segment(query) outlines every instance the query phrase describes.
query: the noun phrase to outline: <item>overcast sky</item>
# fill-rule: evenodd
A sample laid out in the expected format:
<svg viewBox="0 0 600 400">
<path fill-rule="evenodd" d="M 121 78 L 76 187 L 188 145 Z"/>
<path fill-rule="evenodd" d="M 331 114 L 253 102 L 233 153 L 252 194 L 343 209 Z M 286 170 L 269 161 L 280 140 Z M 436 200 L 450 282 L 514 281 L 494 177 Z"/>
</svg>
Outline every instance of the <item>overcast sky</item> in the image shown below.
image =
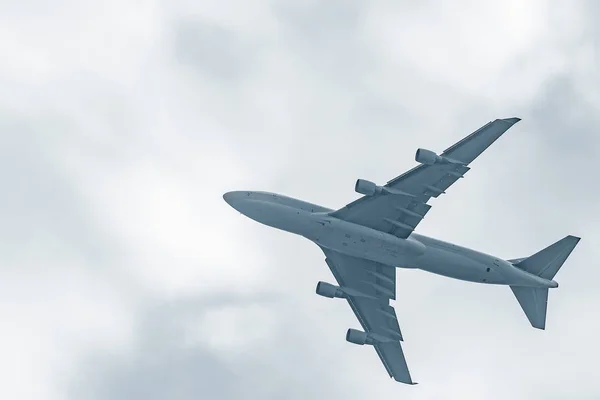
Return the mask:
<svg viewBox="0 0 600 400">
<path fill-rule="evenodd" d="M 367 398 L 530 399 L 599 398 L 600 268 L 597 173 L 600 144 L 600 31 L 596 25 L 600 7 L 594 1 L 405 1 L 312 0 L 282 1 L 103 0 L 11 1 L 0 2 L 0 215 L 0 399 L 87 399 L 362 399 Z M 526 257 L 570 233 L 583 239 L 556 278 L 561 287 L 550 292 L 546 332 L 532 329 L 509 288 L 460 282 L 419 271 L 398 271 L 396 308 L 404 338 L 405 352 L 416 387 L 391 381 L 372 348 L 351 345 L 344 340 L 346 329 L 360 327 L 346 303 L 314 295 L 317 280 L 334 281 L 317 246 L 303 239 L 257 224 L 231 209 L 222 199 L 223 192 L 239 189 L 275 191 L 338 209 L 355 198 L 353 183 L 359 177 L 383 183 L 415 165 L 414 152 L 418 146 L 440 151 L 491 120 L 516 116 L 523 118 L 481 157 L 463 179 L 437 200 L 417 231 L 507 258 Z"/>
</svg>

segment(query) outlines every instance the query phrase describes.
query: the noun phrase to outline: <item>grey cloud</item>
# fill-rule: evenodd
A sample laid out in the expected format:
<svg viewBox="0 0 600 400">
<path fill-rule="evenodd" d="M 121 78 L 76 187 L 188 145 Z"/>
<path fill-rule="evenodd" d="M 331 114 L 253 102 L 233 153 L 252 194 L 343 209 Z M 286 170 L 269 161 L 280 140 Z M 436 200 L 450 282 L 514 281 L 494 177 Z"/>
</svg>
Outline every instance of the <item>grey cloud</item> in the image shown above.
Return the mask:
<svg viewBox="0 0 600 400">
<path fill-rule="evenodd" d="M 235 398 L 231 383 L 235 378 L 228 369 L 219 362 L 211 353 L 198 349 L 180 349 L 175 346 L 169 348 L 164 345 L 171 340 L 164 337 L 156 337 L 155 342 L 151 342 L 140 350 L 139 359 L 127 360 L 126 365 L 117 365 L 110 363 L 102 368 L 102 360 L 96 361 L 90 361 L 100 365 L 100 369 L 89 373 L 105 379 L 101 382 L 92 382 L 85 385 L 86 389 L 79 392 L 74 398 L 105 399 L 123 400 L 135 398 L 154 399 L 196 399 L 200 398 L 221 399 L 230 399 Z M 157 351 L 167 353 L 167 356 L 154 354 Z M 157 344 L 163 347 L 157 348 Z"/>
<path fill-rule="evenodd" d="M 373 139 L 387 134 L 390 127 L 408 124 L 412 117 L 400 103 L 391 98 L 383 98 L 370 87 L 368 80 L 378 73 L 378 56 L 371 47 L 365 27 L 366 14 L 369 4 L 363 0 L 344 1 L 336 1 L 306 3 L 278 1 L 273 3 L 273 11 L 279 22 L 279 39 L 283 44 L 288 57 L 294 59 L 298 67 L 308 72 L 313 80 L 312 85 L 337 93 L 337 97 L 313 103 L 310 119 L 305 120 L 307 130 L 301 135 L 304 139 L 314 134 L 323 140 L 336 135 L 325 129 L 347 129 L 346 134 L 354 138 L 358 136 L 360 131 L 367 130 Z"/>
<path fill-rule="evenodd" d="M 69 391 L 71 398 L 108 399 L 128 399 L 142 397 L 148 399 L 248 399 L 263 398 L 267 399 L 321 397 L 328 393 L 352 399 L 351 385 L 344 389 L 338 379 L 328 374 L 328 370 L 335 366 L 319 364 L 319 358 L 303 337 L 305 329 L 300 329 L 298 321 L 292 321 L 284 315 L 299 306 L 281 297 L 276 303 L 272 298 L 261 296 L 238 296 L 233 294 L 227 297 L 197 298 L 183 298 L 151 307 L 141 316 L 135 332 L 134 347 L 121 354 L 93 352 L 80 363 L 80 370 L 76 380 L 72 382 Z M 224 355 L 204 343 L 202 337 L 194 337 L 198 344 L 191 345 L 184 342 L 190 337 L 185 332 L 183 321 L 187 318 L 196 319 L 206 313 L 227 306 L 247 307 L 249 305 L 259 305 L 276 317 L 273 340 Z"/>
<path fill-rule="evenodd" d="M 242 38 L 227 28 L 198 19 L 183 19 L 173 25 L 173 40 L 172 47 L 175 59 L 184 65 L 192 67 L 203 75 L 205 79 L 215 79 L 222 85 L 230 87 L 241 84 L 252 75 L 253 71 L 257 68 L 261 49 L 261 43 L 254 41 L 250 38 Z"/>
<path fill-rule="evenodd" d="M 273 4 L 273 10 L 279 21 L 282 38 L 292 51 L 290 55 L 314 73 L 321 74 L 326 79 L 339 85 L 351 85 L 355 90 L 357 82 L 352 78 L 361 78 L 368 68 L 370 63 L 370 51 L 363 38 L 362 24 L 367 3 L 363 1 L 345 1 L 335 0 L 324 3 L 316 2 L 309 4 L 280 1 Z"/>
<path fill-rule="evenodd" d="M 76 252 L 92 263 L 99 264 L 106 263 L 111 256 L 111 250 L 114 245 L 108 237 L 98 230 L 65 164 L 60 161 L 61 141 L 56 139 L 72 128 L 67 121 L 57 116 L 15 117 L 0 115 L 0 129 L 3 133 L 1 151 L 0 180 L 3 184 L 3 194 L 0 198 L 0 213 L 2 220 L 0 247 L 2 257 L 10 258 L 24 255 L 29 251 Z"/>
<path fill-rule="evenodd" d="M 71 145 L 68 139 L 76 126 L 73 120 L 49 111 L 43 112 L 20 113 L 1 110 L 0 115 L 0 129 L 2 140 L 0 147 L 0 181 L 3 185 L 0 200 L 0 280 L 2 303 L 0 314 L 6 342 L 19 356 L 7 354 L 0 368 L 7 378 L 2 387 L 0 396 L 8 398 L 34 398 L 36 393 L 43 392 L 45 398 L 52 398 L 59 389 L 53 365 L 70 365 L 77 356 L 78 343 L 96 340 L 119 330 L 110 325 L 129 309 L 129 305 L 108 315 L 102 313 L 120 299 L 120 295 L 134 296 L 140 288 L 115 266 L 121 247 L 108 232 L 99 227 L 91 208 L 77 185 L 77 181 L 63 158 Z M 11 380 L 11 371 L 15 371 L 15 377 L 28 380 L 23 384 Z M 15 368 L 16 359 L 25 361 Z M 94 314 L 92 321 L 85 318 Z"/>
<path fill-rule="evenodd" d="M 593 250 L 578 250 L 558 278 L 570 276 L 572 287 L 562 287 L 550 299 L 549 330 L 533 333 L 508 289 L 471 285 L 411 271 L 399 271 L 397 307 L 406 341 L 405 347 L 413 376 L 423 384 L 413 389 L 390 382 L 374 353 L 367 348 L 352 347 L 343 341 L 344 329 L 358 325 L 344 302 L 328 302 L 313 295 L 315 281 L 332 279 L 317 248 L 281 233 L 253 224 L 268 253 L 269 278 L 278 300 L 239 298 L 228 292 L 207 302 L 178 298 L 162 306 L 148 305 L 135 329 L 132 346 L 123 351 L 95 348 L 76 368 L 70 394 L 75 398 L 248 398 L 364 398 L 402 395 L 407 398 L 541 397 L 577 384 L 581 393 L 598 393 L 591 371 L 596 342 L 582 332 L 598 332 L 592 317 L 598 301 L 592 290 L 594 273 L 574 264 L 593 264 Z M 393 65 L 383 69 L 395 94 L 381 93 L 366 82 L 388 61 L 371 52 L 361 29 L 366 3 L 335 1 L 304 5 L 281 2 L 273 3 L 280 36 L 271 39 L 244 37 L 230 29 L 201 20 L 183 19 L 173 26 L 172 53 L 176 61 L 193 69 L 199 79 L 227 93 L 199 112 L 204 119 L 215 110 L 227 117 L 218 122 L 229 131 L 239 130 L 233 120 L 249 121 L 248 131 L 260 131 L 269 147 L 250 149 L 256 159 L 273 157 L 283 134 L 279 128 L 289 129 L 292 143 L 284 160 L 269 172 L 271 181 L 259 189 L 280 191 L 336 208 L 353 199 L 352 185 L 357 176 L 378 180 L 389 179 L 414 165 L 412 153 L 423 142 L 446 146 L 449 131 L 457 140 L 499 110 L 492 100 L 472 97 L 460 91 L 460 82 L 436 85 L 416 72 L 404 76 Z M 569 161 L 586 170 L 595 169 L 596 162 L 576 157 L 590 151 L 577 147 L 560 132 L 575 132 L 588 149 L 595 146 L 592 127 L 598 126 L 593 107 L 580 101 L 571 78 L 553 77 L 533 104 L 521 104 L 524 121 L 499 142 L 449 194 L 439 199 L 418 231 L 509 256 L 524 256 L 548 244 L 548 237 L 580 228 L 585 241 L 593 243 L 597 233 L 588 214 L 596 214 L 590 181 L 574 179 L 560 160 L 573 149 Z M 186 347 L 179 320 L 217 310 L 224 304 L 234 305 L 258 303 L 274 320 L 269 344 L 253 343 L 233 355 L 223 354 L 202 342 Z M 237 97 L 239 86 L 256 84 L 253 79 L 261 75 L 263 50 L 268 43 L 270 55 L 290 60 L 306 82 L 294 82 L 289 75 L 259 82 L 290 92 L 289 99 L 305 96 L 303 101 L 289 101 L 290 122 L 272 127 L 243 116 L 254 111 L 253 98 Z M 87 248 L 86 233 L 85 221 L 74 204 L 67 213 L 55 215 L 46 209 L 38 217 L 57 227 L 58 236 L 80 248 Z M 68 205 L 73 188 L 46 171 L 44 161 L 35 168 L 43 184 L 22 198 L 34 197 Z M 43 144 L 17 163 L 25 168 L 43 160 Z M 442 118 L 443 125 L 428 124 L 449 108 L 457 111 L 465 120 Z M 9 149 L 27 149 L 27 139 L 16 139 Z M 20 210 L 20 197 L 8 197 L 8 207 Z M 552 180 L 567 190 L 549 195 Z M 588 280 L 583 307 L 578 289 Z M 203 187 L 198 197 L 221 195 Z M 402 104 L 423 104 L 423 109 L 409 111 Z M 526 158 L 529 146 L 537 146 L 533 161 Z M 113 250 L 99 246 L 96 250 L 101 258 Z M 205 173 L 219 175 L 219 165 Z M 569 119 L 560 113 L 564 108 L 571 110 Z M 278 118 L 261 113 L 256 119 Z M 254 260 L 247 258 L 245 267 L 252 268 Z M 560 354 L 547 350 L 562 346 Z M 254 136 L 243 143 L 259 141 Z"/>
<path fill-rule="evenodd" d="M 598 192 L 594 185 L 589 186 L 590 178 L 600 167 L 600 162 L 595 155 L 600 149 L 600 141 L 597 132 L 600 122 L 593 104 L 578 90 L 579 83 L 576 77 L 560 74 L 548 79 L 529 108 L 524 110 L 523 125 L 513 139 L 514 149 L 508 170 L 528 178 L 511 182 L 517 201 L 526 192 L 530 202 L 551 215 L 558 205 L 569 212 L 566 218 L 548 218 L 543 222 L 547 224 L 560 224 L 588 231 L 585 226 L 589 224 L 589 214 L 595 205 L 594 194 Z"/>
<path fill-rule="evenodd" d="M 578 86 L 577 77 L 561 74 L 549 79 L 533 105 L 530 118 L 538 122 L 537 128 L 540 142 L 544 148 L 563 152 L 567 158 L 576 157 L 581 161 L 588 160 L 594 162 L 599 162 L 590 157 L 599 146 L 599 142 L 595 133 L 600 120 L 594 111 L 595 109 Z"/>
<path fill-rule="evenodd" d="M 237 377 L 211 352 L 200 347 L 191 348 L 181 345 L 183 334 L 172 320 L 178 317 L 177 311 L 168 306 L 166 310 L 156 310 L 145 317 L 138 328 L 135 348 L 126 357 L 112 356 L 105 354 L 92 355 L 82 363 L 78 379 L 71 389 L 73 398 L 106 399 L 130 399 L 134 398 L 155 399 L 181 399 L 214 398 L 229 399 L 233 398 L 234 389 L 231 384 Z"/>
</svg>

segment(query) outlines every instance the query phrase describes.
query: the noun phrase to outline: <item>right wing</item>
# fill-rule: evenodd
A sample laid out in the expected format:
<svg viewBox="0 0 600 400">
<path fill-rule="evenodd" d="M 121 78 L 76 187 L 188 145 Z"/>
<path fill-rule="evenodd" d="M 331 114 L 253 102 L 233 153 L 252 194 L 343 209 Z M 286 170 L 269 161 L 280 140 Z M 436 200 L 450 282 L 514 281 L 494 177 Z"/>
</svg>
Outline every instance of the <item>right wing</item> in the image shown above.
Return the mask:
<svg viewBox="0 0 600 400">
<path fill-rule="evenodd" d="M 383 187 L 392 194 L 380 193 L 369 196 L 364 196 L 338 210 L 331 213 L 334 217 L 395 235 L 401 238 L 407 238 L 412 232 L 430 209 L 430 205 L 426 204 L 431 197 L 437 197 L 441 194 L 466 173 L 470 169 L 468 165 L 520 119 L 518 118 L 499 119 L 490 122 L 445 150 L 440 156 L 456 161 L 456 163 L 435 163 L 430 165 L 422 164 L 391 180 Z M 394 192 L 402 194 L 397 196 Z"/>
<path fill-rule="evenodd" d="M 322 249 L 326 257 L 326 262 L 337 281 L 341 290 L 365 332 L 368 344 L 372 344 L 389 375 L 397 381 L 402 383 L 413 384 L 400 342 L 403 340 L 394 308 L 389 304 L 389 299 L 395 299 L 395 287 L 396 269 L 391 267 L 370 261 L 349 256 L 322 247 Z M 351 341 L 352 330 L 348 330 L 347 340 Z M 363 334 L 354 330 L 354 334 Z M 320 294 L 318 287 L 316 292 Z"/>
</svg>

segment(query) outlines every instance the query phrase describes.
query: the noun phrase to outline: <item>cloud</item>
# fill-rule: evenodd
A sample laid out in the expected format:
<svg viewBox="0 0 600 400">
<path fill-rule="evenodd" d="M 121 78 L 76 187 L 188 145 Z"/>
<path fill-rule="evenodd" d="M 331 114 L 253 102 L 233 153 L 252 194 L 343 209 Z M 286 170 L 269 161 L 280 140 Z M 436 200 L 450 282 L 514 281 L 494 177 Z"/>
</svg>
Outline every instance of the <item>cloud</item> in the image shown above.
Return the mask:
<svg viewBox="0 0 600 400">
<path fill-rule="evenodd" d="M 9 327 L 2 372 L 13 384 L 0 389 L 6 398 L 198 398 L 274 398 L 402 396 L 408 398 L 549 398 L 553 395 L 595 396 L 600 390 L 594 380 L 596 321 L 592 318 L 600 300 L 595 293 L 593 204 L 595 159 L 598 94 L 591 3 L 575 2 L 561 8 L 547 2 L 489 4 L 445 2 L 412 4 L 393 2 L 253 2 L 200 3 L 182 0 L 173 2 L 109 2 L 30 10 L 14 6 L 2 22 L 0 48 L 11 60 L 0 67 L 2 119 L 5 195 L 2 199 L 2 317 Z M 529 255 L 567 234 L 581 235 L 584 239 L 557 277 L 562 286 L 551 294 L 546 332 L 533 331 L 507 288 L 475 285 L 413 271 L 399 271 L 397 310 L 405 339 L 405 352 L 418 387 L 401 386 L 388 379 L 373 350 L 344 342 L 345 329 L 359 325 L 346 304 L 313 295 L 316 281 L 332 279 L 317 246 L 244 219 L 222 201 L 223 191 L 253 188 L 283 193 L 336 208 L 356 198 L 351 186 L 358 176 L 383 183 L 413 166 L 414 148 L 441 150 L 493 118 L 514 116 L 524 118 L 475 163 L 471 172 L 436 203 L 417 231 L 510 258 Z"/>
<path fill-rule="evenodd" d="M 204 79 L 211 80 L 217 80 L 219 85 L 225 85 L 231 89 L 243 83 L 248 74 L 252 72 L 255 59 L 254 54 L 258 49 L 232 32 L 220 26 L 190 21 L 181 21 L 175 29 L 173 46 L 174 56 L 178 62 L 189 65 L 204 75 Z"/>
<path fill-rule="evenodd" d="M 144 397 L 150 399 L 174 398 L 190 399 L 199 397 L 229 399 L 278 398 L 284 395 L 294 399 L 323 394 L 330 382 L 339 381 L 327 374 L 328 366 L 321 363 L 318 356 L 306 358 L 307 343 L 302 339 L 303 331 L 296 330 L 291 311 L 295 305 L 286 299 L 277 299 L 271 296 L 229 296 L 208 298 L 180 298 L 176 301 L 153 306 L 143 315 L 137 328 L 136 345 L 123 354 L 90 354 L 76 383 L 70 390 L 73 398 L 84 396 L 92 399 Z M 297 361 L 309 366 L 308 371 L 298 370 Z M 334 392 L 350 395 L 351 390 L 342 388 Z M 257 373 L 265 377 L 257 380 Z"/>
<path fill-rule="evenodd" d="M 53 398 L 61 396 L 58 375 L 69 371 L 77 351 L 99 343 L 111 343 L 114 347 L 127 341 L 128 331 L 127 315 L 132 306 L 126 293 L 136 293 L 137 285 L 110 267 L 115 257 L 115 243 L 96 227 L 77 191 L 75 184 L 61 164 L 53 141 L 47 137 L 54 132 L 68 128 L 61 120 L 39 117 L 27 118 L 4 115 L 0 119 L 0 128 L 5 134 L 0 152 L 2 163 L 0 174 L 4 193 L 0 201 L 0 215 L 3 222 L 0 231 L 0 266 L 0 318 L 3 322 L 3 341 L 0 345 L 4 360 L 0 365 L 5 381 L 1 392 L 3 396 L 15 398 Z"/>
</svg>

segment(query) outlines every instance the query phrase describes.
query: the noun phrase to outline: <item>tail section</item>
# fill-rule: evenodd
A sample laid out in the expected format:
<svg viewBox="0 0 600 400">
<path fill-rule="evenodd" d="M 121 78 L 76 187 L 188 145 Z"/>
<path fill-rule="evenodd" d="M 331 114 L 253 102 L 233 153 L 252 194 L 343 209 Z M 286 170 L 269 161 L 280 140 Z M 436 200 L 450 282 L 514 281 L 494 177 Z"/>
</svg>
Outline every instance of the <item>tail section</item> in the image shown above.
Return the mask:
<svg viewBox="0 0 600 400">
<path fill-rule="evenodd" d="M 580 238 L 569 235 L 548 247 L 529 257 L 509 261 L 519 268 L 527 272 L 548 280 L 552 280 L 580 240 Z M 548 293 L 548 288 L 534 288 L 530 287 L 510 286 L 520 305 L 533 327 L 540 329 L 545 329 Z"/>
<path fill-rule="evenodd" d="M 523 259 L 511 260 L 515 266 L 532 274 L 549 280 L 553 279 L 556 274 L 568 257 L 581 238 L 569 235 L 548 247 L 529 257 Z"/>
<path fill-rule="evenodd" d="M 548 295 L 549 288 L 534 288 L 528 287 L 510 286 L 513 292 L 525 314 L 533 327 L 544 330 L 545 328 Z"/>
</svg>

